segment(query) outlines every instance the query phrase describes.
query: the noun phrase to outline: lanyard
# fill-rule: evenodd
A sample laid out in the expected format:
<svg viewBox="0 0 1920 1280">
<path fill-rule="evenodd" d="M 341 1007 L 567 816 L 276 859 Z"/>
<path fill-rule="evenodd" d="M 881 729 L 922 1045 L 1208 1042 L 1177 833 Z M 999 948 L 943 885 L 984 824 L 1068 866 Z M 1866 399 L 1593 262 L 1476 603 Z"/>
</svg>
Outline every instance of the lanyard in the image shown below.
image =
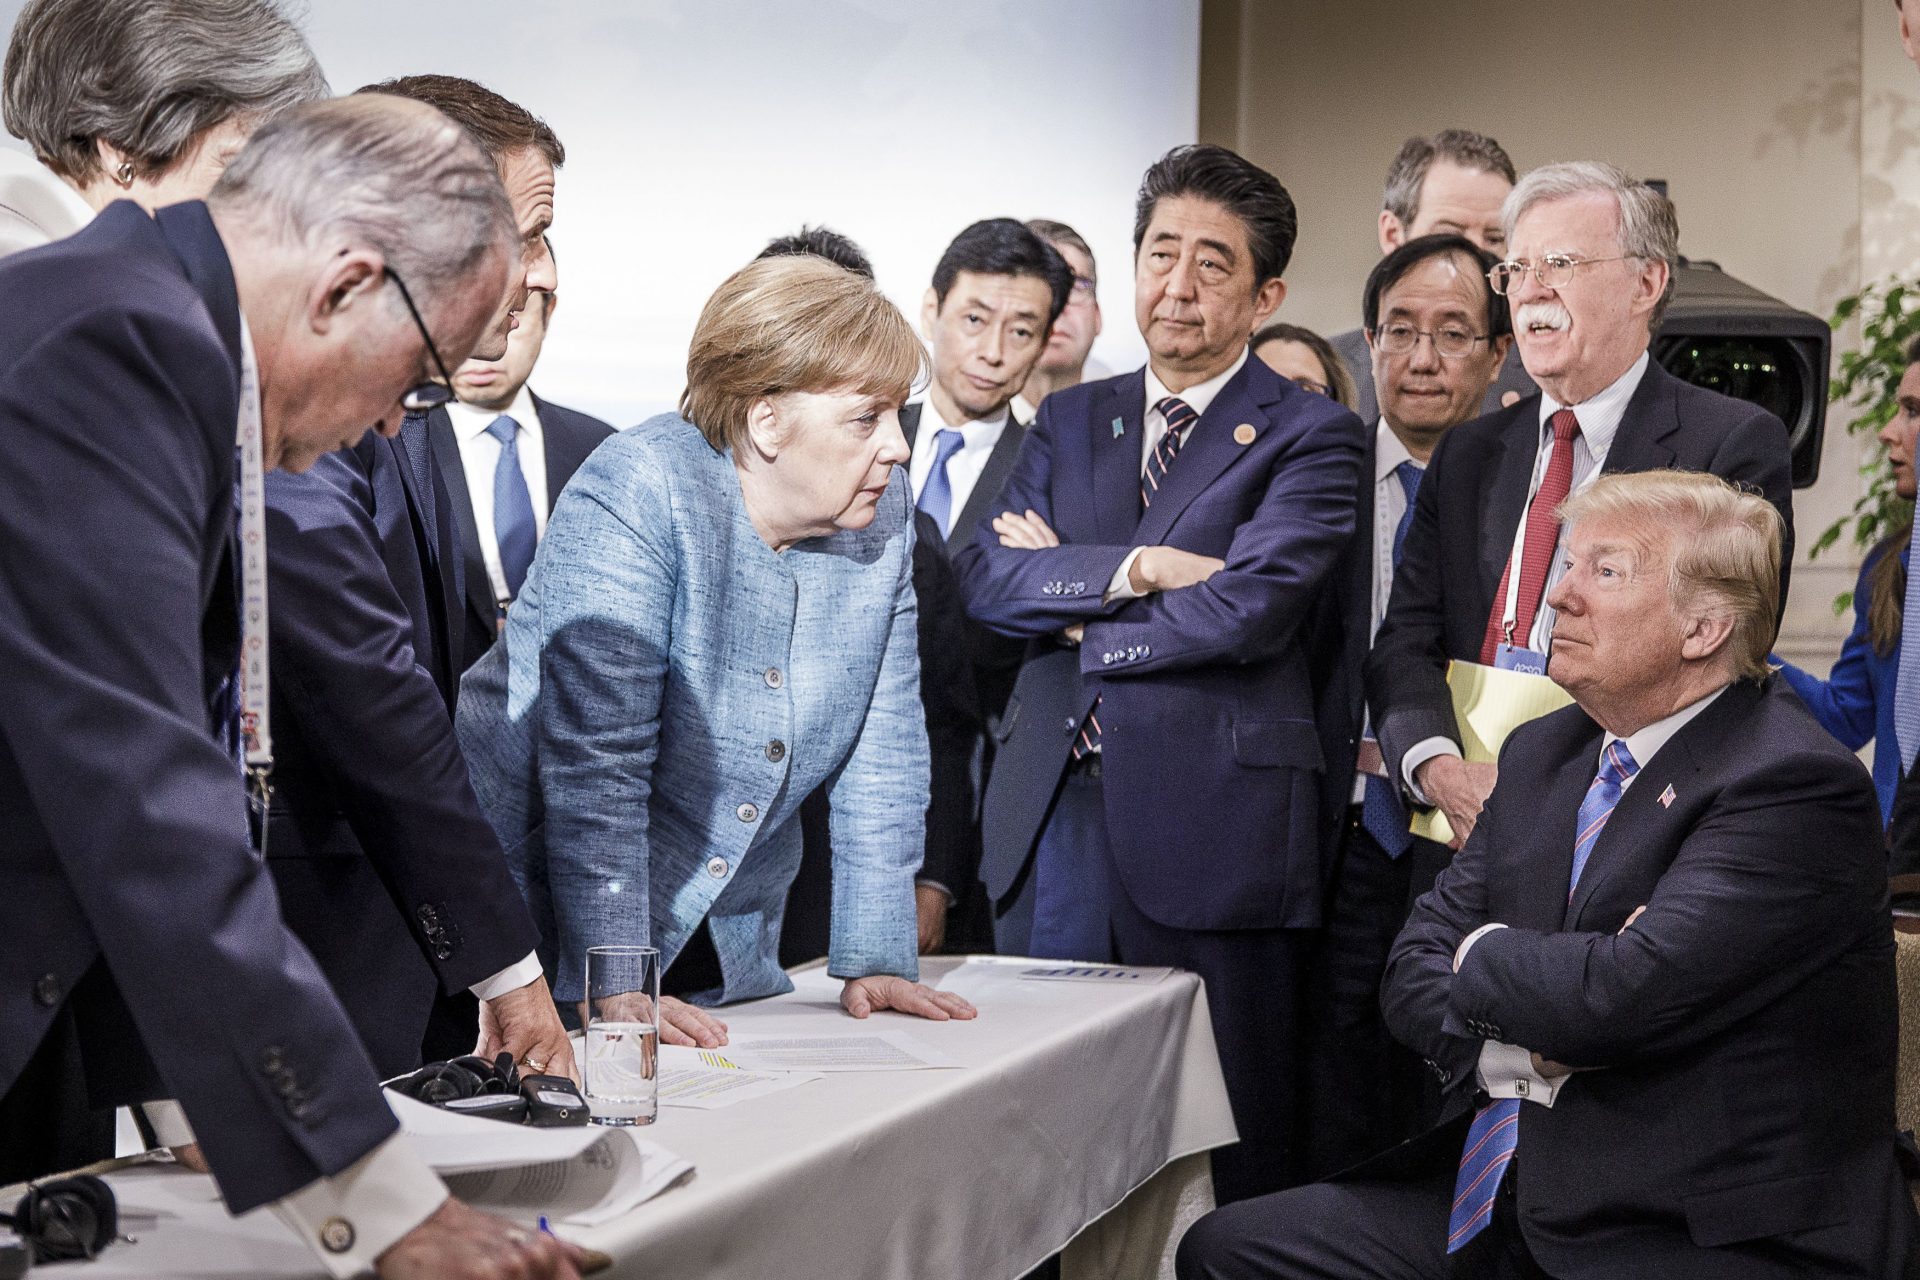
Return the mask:
<svg viewBox="0 0 1920 1280">
<path fill-rule="evenodd" d="M 237 435 L 240 458 L 240 501 L 241 623 L 240 702 L 242 737 L 249 798 L 264 823 L 272 761 L 272 745 L 269 717 L 267 572 L 264 485 L 263 419 L 257 360 L 243 320 L 240 400 Z"/>
</svg>

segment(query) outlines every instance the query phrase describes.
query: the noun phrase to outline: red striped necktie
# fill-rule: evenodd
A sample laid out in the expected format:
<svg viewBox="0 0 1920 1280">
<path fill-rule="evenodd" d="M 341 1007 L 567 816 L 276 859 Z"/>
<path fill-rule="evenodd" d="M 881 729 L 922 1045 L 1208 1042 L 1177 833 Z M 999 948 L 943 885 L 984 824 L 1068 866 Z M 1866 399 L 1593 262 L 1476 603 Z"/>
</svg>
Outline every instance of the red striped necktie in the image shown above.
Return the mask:
<svg viewBox="0 0 1920 1280">
<path fill-rule="evenodd" d="M 1573 463 L 1573 441 L 1580 428 L 1573 410 L 1564 408 L 1551 415 L 1553 445 L 1546 474 L 1526 513 L 1515 623 L 1511 639 L 1505 634 L 1504 614 L 1512 571 L 1511 555 L 1502 570 L 1485 631 L 1480 658 L 1482 664 L 1493 664 L 1498 645 L 1505 641 L 1527 647 L 1559 538 L 1558 508 L 1570 492 Z"/>
</svg>

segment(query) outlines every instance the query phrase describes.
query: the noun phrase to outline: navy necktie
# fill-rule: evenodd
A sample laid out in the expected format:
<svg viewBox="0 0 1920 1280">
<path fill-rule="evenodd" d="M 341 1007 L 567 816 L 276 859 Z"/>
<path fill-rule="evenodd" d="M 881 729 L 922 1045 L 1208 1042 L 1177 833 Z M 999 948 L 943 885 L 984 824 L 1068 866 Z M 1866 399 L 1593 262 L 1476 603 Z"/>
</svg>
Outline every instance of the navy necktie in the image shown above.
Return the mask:
<svg viewBox="0 0 1920 1280">
<path fill-rule="evenodd" d="M 537 541 L 535 518 L 527 484 L 517 456 L 517 436 L 519 425 L 511 416 L 502 413 L 485 430 L 500 443 L 500 453 L 494 475 L 493 512 L 494 528 L 501 567 L 509 599 L 517 597 L 534 557 Z"/>
<path fill-rule="evenodd" d="M 1894 696 L 1894 728 L 1902 776 L 1910 771 L 1920 750 L 1920 639 L 1909 645 L 1903 628 L 1896 673 Z M 1915 620 L 1914 627 L 1920 631 L 1920 566 L 1910 565 L 1907 575 L 1903 618 Z"/>
<path fill-rule="evenodd" d="M 935 434 L 936 451 L 932 467 L 922 487 L 916 506 L 935 520 L 944 535 L 949 535 L 951 531 L 953 493 L 947 467 L 952 458 L 965 444 L 965 438 L 960 431 L 941 427 Z"/>
<path fill-rule="evenodd" d="M 1390 858 L 1398 859 L 1411 847 L 1412 839 L 1407 815 L 1398 797 L 1397 790 L 1389 779 L 1368 775 L 1366 782 L 1361 818 L 1363 827 Z M 1391 567 L 1397 571 L 1403 558 L 1405 541 L 1413 519 L 1415 500 L 1425 469 L 1410 459 L 1398 464 L 1393 473 L 1404 490 L 1406 507 L 1396 526 L 1391 548 Z"/>
</svg>

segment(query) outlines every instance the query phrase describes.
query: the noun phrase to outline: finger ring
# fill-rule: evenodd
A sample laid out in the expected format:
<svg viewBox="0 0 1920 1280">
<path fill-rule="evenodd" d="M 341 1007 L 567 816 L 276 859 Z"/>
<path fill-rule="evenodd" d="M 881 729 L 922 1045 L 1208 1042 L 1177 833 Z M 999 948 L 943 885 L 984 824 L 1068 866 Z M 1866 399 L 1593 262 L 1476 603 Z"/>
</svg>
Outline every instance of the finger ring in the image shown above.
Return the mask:
<svg viewBox="0 0 1920 1280">
<path fill-rule="evenodd" d="M 534 1072 L 538 1073 L 544 1070 L 546 1064 L 545 1060 L 528 1056 L 522 1059 L 522 1065 Z"/>
</svg>

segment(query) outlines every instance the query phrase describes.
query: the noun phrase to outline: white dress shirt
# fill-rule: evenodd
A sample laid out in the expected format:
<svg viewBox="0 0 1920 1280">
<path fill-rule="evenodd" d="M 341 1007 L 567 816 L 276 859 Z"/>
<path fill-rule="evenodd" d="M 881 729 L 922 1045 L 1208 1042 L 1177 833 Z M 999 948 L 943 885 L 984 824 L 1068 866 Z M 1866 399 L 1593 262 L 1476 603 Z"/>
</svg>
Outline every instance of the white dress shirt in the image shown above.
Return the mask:
<svg viewBox="0 0 1920 1280">
<path fill-rule="evenodd" d="M 1167 418 L 1157 407 L 1160 401 L 1173 394 L 1157 376 L 1149 363 L 1144 372 L 1145 386 L 1145 409 L 1142 434 L 1140 471 L 1143 476 L 1153 451 L 1167 431 Z M 1182 446 L 1225 384 L 1241 370 L 1248 358 L 1248 350 L 1243 348 L 1237 359 L 1223 372 L 1177 394 L 1196 414 L 1195 422 L 1186 428 L 1181 437 Z M 1132 589 L 1129 574 L 1143 548 L 1137 547 L 1120 564 L 1109 583 L 1105 596 L 1107 601 L 1137 598 L 1143 594 Z"/>
<path fill-rule="evenodd" d="M 1562 408 L 1573 408 L 1580 427 L 1573 443 L 1573 463 L 1569 497 L 1581 492 L 1600 475 L 1626 409 L 1651 360 L 1645 351 L 1619 379 L 1582 403 L 1563 406 L 1543 390 L 1538 417 L 1540 438 L 1529 488 L 1529 506 L 1545 479 L 1553 452 L 1552 416 Z M 1548 575 L 1526 644 L 1542 656 L 1548 654 L 1556 612 L 1545 603 L 1565 571 L 1567 529 L 1560 527 Z M 1416 769 L 1428 760 L 1443 755 L 1460 756 L 1458 744 L 1437 735 L 1413 745 L 1402 757 L 1402 778 L 1420 803 L 1428 802 L 1413 780 Z M 1504 604 L 1509 579 L 1503 576 L 1496 589 L 1495 608 Z M 1518 525 L 1525 527 L 1527 513 L 1524 508 Z M 1518 528 L 1509 537 L 1518 538 Z"/>
<path fill-rule="evenodd" d="M 938 451 L 937 433 L 942 429 L 959 431 L 964 443 L 948 460 L 946 471 L 952 499 L 948 517 L 949 527 L 941 532 L 951 534 L 951 523 L 959 518 L 1009 420 L 1009 409 L 1004 406 L 996 416 L 955 424 L 947 422 L 930 397 L 921 402 L 921 412 L 909 466 L 909 480 L 917 503 L 932 472 Z"/>
<path fill-rule="evenodd" d="M 501 443 L 486 430 L 503 411 L 517 422 L 516 455 L 525 480 L 535 520 L 536 539 L 543 537 L 548 515 L 548 499 L 543 430 L 529 389 L 525 384 L 505 411 L 489 410 L 455 401 L 447 407 L 460 455 L 484 561 L 494 599 L 504 603 L 509 597 L 495 530 L 493 503 L 495 474 L 502 451 Z"/>
<path fill-rule="evenodd" d="M 1519 1098 L 1551 1107 L 1560 1086 L 1568 1077 L 1546 1078 L 1533 1069 L 1530 1049 L 1489 1040 L 1484 1042 L 1477 1067 L 1478 1082 L 1493 1098 Z M 1594 763 L 1596 775 L 1608 749 L 1615 741 L 1624 741 L 1626 749 L 1637 765 L 1634 774 L 1623 779 L 1620 786 L 1622 798 L 1655 756 L 1678 731 L 1707 708 L 1726 690 L 1724 685 L 1712 693 L 1624 738 L 1606 732 Z M 1496 922 L 1483 925 L 1468 934 L 1456 950 L 1453 967 L 1457 973 L 1473 945 L 1489 932 L 1509 926 Z"/>
</svg>

